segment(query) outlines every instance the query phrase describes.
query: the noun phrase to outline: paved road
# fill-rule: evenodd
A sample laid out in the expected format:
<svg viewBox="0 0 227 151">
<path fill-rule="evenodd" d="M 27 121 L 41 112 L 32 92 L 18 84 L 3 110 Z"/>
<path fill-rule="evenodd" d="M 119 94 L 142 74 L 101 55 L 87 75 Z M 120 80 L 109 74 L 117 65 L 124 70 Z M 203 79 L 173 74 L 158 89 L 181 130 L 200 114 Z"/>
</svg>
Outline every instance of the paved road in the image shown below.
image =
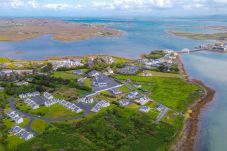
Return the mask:
<svg viewBox="0 0 227 151">
<path fill-rule="evenodd" d="M 90 109 L 93 107 L 90 105 L 88 105 L 80 103 L 76 104 L 78 106 L 84 110 L 85 111 L 81 114 L 77 116 L 68 118 L 48 118 L 35 115 L 34 115 L 20 111 L 21 110 L 16 109 L 15 102 L 13 98 L 12 97 L 8 99 L 9 105 L 10 103 L 10 108 L 13 110 L 17 111 L 17 112 L 25 117 L 28 117 L 33 120 L 38 119 L 45 120 L 47 122 L 55 122 L 60 121 L 73 120 L 81 118 L 85 116 L 90 113 Z"/>
</svg>

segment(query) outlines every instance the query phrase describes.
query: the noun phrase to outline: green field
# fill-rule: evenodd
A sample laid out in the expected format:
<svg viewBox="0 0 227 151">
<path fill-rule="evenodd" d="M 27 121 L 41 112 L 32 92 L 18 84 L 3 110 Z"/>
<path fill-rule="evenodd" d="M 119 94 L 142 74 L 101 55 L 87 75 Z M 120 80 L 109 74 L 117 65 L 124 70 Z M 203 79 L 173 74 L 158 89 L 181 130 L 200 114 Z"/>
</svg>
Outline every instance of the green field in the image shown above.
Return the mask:
<svg viewBox="0 0 227 151">
<path fill-rule="evenodd" d="M 166 150 L 178 131 L 177 130 L 179 125 L 170 125 L 162 122 L 157 125 L 151 124 L 153 123 L 152 114 L 145 114 L 137 111 L 137 110 L 121 108 L 115 106 L 114 108 L 106 110 L 102 112 L 97 114 L 91 118 L 86 118 L 80 121 L 73 124 L 60 124 L 54 123 L 48 127 L 46 131 L 42 134 L 29 141 L 18 146 L 17 149 L 19 151 L 29 151 L 33 149 L 39 150 L 58 151 L 61 149 L 68 150 L 94 151 L 107 150 L 136 151 L 140 150 L 147 151 Z"/>
<path fill-rule="evenodd" d="M 46 121 L 38 119 L 37 119 L 33 121 L 32 120 L 31 127 L 34 131 L 35 131 L 39 133 L 43 132 L 48 125 L 48 123 Z"/>
<path fill-rule="evenodd" d="M 58 78 L 66 79 L 71 80 L 77 79 L 80 77 L 72 73 L 76 70 L 71 70 L 69 71 L 55 71 L 52 75 L 53 77 Z"/>
<path fill-rule="evenodd" d="M 204 94 L 198 91 L 202 89 L 201 88 L 195 84 L 191 84 L 182 79 L 178 78 L 162 77 L 151 77 L 131 76 L 127 76 L 119 75 L 121 76 L 116 76 L 117 79 L 122 80 L 131 79 L 136 82 L 142 85 L 142 88 L 149 91 L 149 92 L 148 96 L 156 101 L 161 103 L 175 110 L 179 111 L 183 111 L 198 98 L 202 95 Z"/>
<path fill-rule="evenodd" d="M 17 108 L 24 112 L 26 112 L 30 114 L 36 115 L 44 117 L 54 118 L 69 117 L 74 117 L 78 115 L 78 113 L 72 111 L 58 104 L 56 104 L 50 107 L 40 106 L 40 108 L 34 110 L 29 107 L 25 104 L 21 102 L 16 104 Z"/>
<path fill-rule="evenodd" d="M 0 56 L 0 63 L 8 63 L 12 61 L 11 59 L 7 58 L 1 58 Z"/>
<path fill-rule="evenodd" d="M 180 74 L 168 73 L 159 72 L 147 70 L 144 71 L 148 72 L 152 74 L 152 76 L 163 77 L 179 77 L 180 79 L 181 75 Z M 138 74 L 141 75 L 142 75 L 142 73 Z"/>
</svg>

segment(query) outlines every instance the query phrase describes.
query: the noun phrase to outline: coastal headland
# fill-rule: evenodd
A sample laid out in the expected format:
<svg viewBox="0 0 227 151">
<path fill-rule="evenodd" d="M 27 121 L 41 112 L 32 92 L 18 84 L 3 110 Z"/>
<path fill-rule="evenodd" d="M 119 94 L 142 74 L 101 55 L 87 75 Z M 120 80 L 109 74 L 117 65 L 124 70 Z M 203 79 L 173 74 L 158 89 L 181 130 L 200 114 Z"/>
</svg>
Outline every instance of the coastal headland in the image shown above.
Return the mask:
<svg viewBox="0 0 227 151">
<path fill-rule="evenodd" d="M 55 19 L 35 18 L 14 18 L 16 19 L 10 18 L 6 18 L 4 19 L 0 19 L 0 41 L 21 41 L 29 39 L 31 39 L 44 35 L 52 35 L 54 40 L 63 41 L 78 41 L 96 37 L 101 37 L 118 36 L 122 33 L 118 30 L 107 28 L 105 26 L 101 25 L 86 24 L 71 22 L 67 22 L 60 20 Z"/>
<path fill-rule="evenodd" d="M 17 60 L 1 58 L 1 72 L 0 86 L 3 90 L 0 94 L 5 96 L 2 100 L 3 117 L 2 124 L 6 126 L 0 129 L 4 134 L 2 146 L 10 150 L 20 150 L 25 148 L 30 151 L 35 147 L 38 149 L 65 149 L 67 143 L 67 148 L 72 149 L 75 145 L 80 146 L 79 150 L 120 150 L 126 148 L 130 150 L 169 150 L 172 145 L 181 134 L 183 128 L 190 124 L 186 120 L 188 108 L 198 100 L 202 99 L 206 96 L 205 88 L 197 83 L 188 81 L 183 71 L 183 65 L 179 63 L 179 56 L 175 51 L 169 50 L 157 50 L 144 55 L 141 59 L 133 59 L 122 58 L 106 55 L 96 55 L 76 57 L 55 57 L 44 60 Z M 17 124 L 12 119 L 11 114 L 18 114 L 24 122 Z M 19 128 L 29 133 L 29 137 L 21 137 L 20 132 L 13 133 Z M 197 112 L 197 108 L 189 115 L 191 116 Z"/>
</svg>

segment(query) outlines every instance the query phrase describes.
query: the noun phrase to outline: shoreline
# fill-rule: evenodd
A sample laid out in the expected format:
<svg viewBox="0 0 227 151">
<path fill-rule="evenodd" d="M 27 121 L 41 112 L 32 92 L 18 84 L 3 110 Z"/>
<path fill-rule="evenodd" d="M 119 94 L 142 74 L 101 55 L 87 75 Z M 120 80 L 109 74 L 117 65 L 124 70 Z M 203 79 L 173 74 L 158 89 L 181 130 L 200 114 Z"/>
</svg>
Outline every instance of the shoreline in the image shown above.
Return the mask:
<svg viewBox="0 0 227 151">
<path fill-rule="evenodd" d="M 206 94 L 188 108 L 188 109 L 192 110 L 192 113 L 190 113 L 190 118 L 186 119 L 184 123 L 184 126 L 180 135 L 177 139 L 171 150 L 180 151 L 186 151 L 191 150 L 189 151 L 195 150 L 195 144 L 198 136 L 199 120 L 200 115 L 201 111 L 206 105 L 212 101 L 216 92 L 215 90 L 209 87 L 203 82 L 199 80 L 195 79 L 189 79 L 189 77 L 182 61 L 179 55 L 177 59 L 178 60 L 180 71 L 184 77 L 185 77 L 188 82 L 194 83 L 202 87 L 204 90 Z"/>
</svg>

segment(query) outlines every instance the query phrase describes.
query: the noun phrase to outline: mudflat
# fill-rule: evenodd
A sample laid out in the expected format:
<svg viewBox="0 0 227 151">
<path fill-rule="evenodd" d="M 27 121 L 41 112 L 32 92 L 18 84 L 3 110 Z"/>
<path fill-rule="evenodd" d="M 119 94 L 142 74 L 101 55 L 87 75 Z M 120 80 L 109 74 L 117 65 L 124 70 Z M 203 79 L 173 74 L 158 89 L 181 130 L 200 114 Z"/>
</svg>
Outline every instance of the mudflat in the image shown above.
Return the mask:
<svg viewBox="0 0 227 151">
<path fill-rule="evenodd" d="M 111 29 L 101 25 L 82 24 L 82 23 L 67 22 L 60 20 L 55 19 L 33 18 L 17 18 L 13 19 L 13 18 L 9 19 L 3 18 L 5 19 L 0 19 L 0 41 L 21 41 L 38 37 L 47 34 L 51 34 L 55 40 L 62 41 L 77 41 L 97 37 L 119 36 L 121 33 L 119 30 Z"/>
</svg>

